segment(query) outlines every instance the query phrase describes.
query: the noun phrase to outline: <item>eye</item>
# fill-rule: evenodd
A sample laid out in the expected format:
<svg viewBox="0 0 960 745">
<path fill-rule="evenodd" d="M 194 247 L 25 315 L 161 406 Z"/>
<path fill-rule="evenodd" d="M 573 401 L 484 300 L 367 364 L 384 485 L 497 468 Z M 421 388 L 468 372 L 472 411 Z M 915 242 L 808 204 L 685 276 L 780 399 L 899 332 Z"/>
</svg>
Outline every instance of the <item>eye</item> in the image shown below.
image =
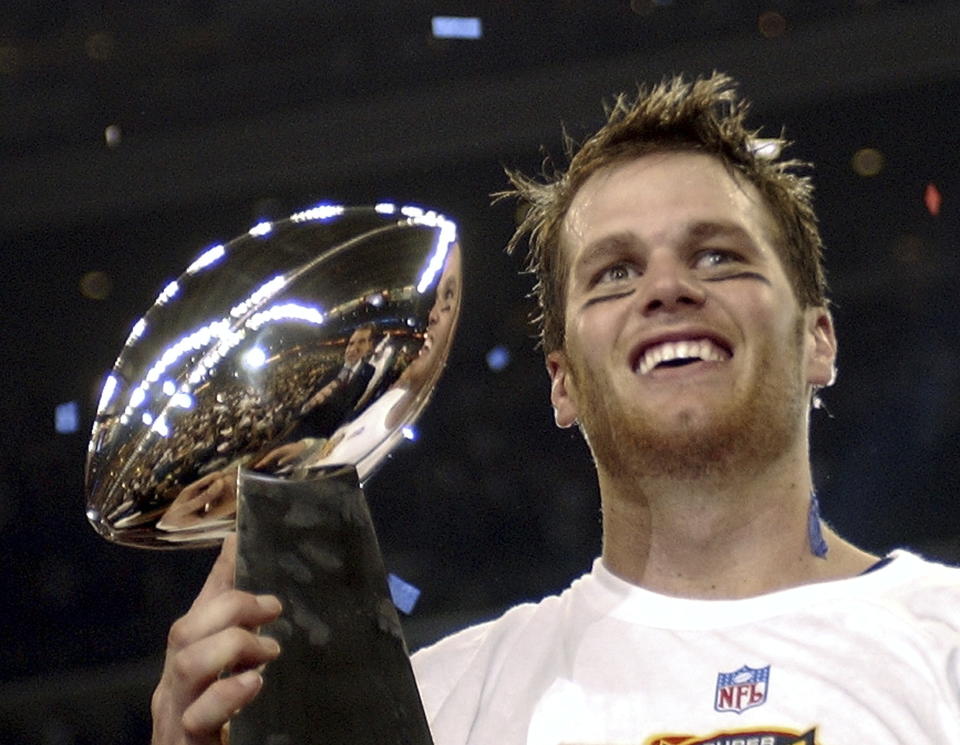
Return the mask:
<svg viewBox="0 0 960 745">
<path fill-rule="evenodd" d="M 607 267 L 597 274 L 593 282 L 594 285 L 623 281 L 639 275 L 637 269 L 633 266 L 624 262 L 619 262 Z"/>
<path fill-rule="evenodd" d="M 735 252 L 724 249 L 708 249 L 697 253 L 694 260 L 694 267 L 709 269 L 738 263 L 743 259 Z"/>
</svg>

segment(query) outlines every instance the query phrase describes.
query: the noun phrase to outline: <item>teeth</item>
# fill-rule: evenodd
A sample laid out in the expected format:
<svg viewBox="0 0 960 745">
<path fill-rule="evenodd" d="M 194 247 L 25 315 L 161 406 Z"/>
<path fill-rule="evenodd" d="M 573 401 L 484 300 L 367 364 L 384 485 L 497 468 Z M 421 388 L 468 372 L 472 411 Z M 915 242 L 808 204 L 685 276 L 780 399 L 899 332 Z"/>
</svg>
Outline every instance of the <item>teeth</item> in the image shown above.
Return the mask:
<svg viewBox="0 0 960 745">
<path fill-rule="evenodd" d="M 647 349 L 637 365 L 637 372 L 642 375 L 647 374 L 662 362 L 680 359 L 697 359 L 705 361 L 725 361 L 729 356 L 725 351 L 708 339 L 700 339 L 661 343 Z"/>
</svg>

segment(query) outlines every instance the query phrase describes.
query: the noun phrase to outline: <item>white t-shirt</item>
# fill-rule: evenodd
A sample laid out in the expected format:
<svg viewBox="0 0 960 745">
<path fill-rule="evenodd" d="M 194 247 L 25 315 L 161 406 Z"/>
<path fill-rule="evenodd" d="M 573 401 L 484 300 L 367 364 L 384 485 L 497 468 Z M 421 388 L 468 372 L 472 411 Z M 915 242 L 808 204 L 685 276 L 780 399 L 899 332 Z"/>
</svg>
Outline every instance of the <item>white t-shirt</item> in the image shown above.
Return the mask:
<svg viewBox="0 0 960 745">
<path fill-rule="evenodd" d="M 513 608 L 497 620 L 464 630 L 414 654 L 413 665 L 436 745 L 788 745 L 914 745 L 960 743 L 960 569 L 930 563 L 904 551 L 895 551 L 891 563 L 856 578 L 803 586 L 743 600 L 707 601 L 669 597 L 643 590 L 612 575 L 600 561 L 561 595 Z"/>
</svg>

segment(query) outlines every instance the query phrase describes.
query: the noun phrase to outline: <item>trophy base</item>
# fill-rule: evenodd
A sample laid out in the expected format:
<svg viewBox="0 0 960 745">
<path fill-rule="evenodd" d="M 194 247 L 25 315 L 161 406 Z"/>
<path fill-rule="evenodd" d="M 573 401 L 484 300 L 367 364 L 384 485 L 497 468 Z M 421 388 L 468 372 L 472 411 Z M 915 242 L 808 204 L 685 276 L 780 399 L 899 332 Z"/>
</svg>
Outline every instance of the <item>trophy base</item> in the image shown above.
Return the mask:
<svg viewBox="0 0 960 745">
<path fill-rule="evenodd" d="M 398 617 L 390 597 L 383 564 L 366 501 L 354 468 L 345 469 L 307 481 L 288 481 L 241 470 L 238 487 L 238 547 L 236 585 L 240 590 L 277 595 L 285 607 L 281 618 L 261 630 L 281 643 L 282 654 L 264 669 L 264 686 L 254 701 L 230 720 L 230 745 L 386 745 L 432 745 Z"/>
</svg>

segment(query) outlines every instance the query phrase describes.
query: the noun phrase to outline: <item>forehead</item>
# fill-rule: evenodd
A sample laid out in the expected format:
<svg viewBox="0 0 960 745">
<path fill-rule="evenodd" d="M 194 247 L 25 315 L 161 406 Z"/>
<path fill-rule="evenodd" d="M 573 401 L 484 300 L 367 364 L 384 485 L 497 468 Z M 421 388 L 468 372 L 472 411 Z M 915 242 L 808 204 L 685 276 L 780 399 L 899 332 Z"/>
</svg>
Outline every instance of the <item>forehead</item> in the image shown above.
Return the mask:
<svg viewBox="0 0 960 745">
<path fill-rule="evenodd" d="M 584 247 L 613 233 L 627 232 L 646 242 L 665 240 L 682 225 L 698 222 L 732 223 L 765 242 L 777 233 L 776 225 L 760 194 L 753 185 L 736 176 L 718 159 L 707 154 L 691 152 L 659 152 L 605 166 L 591 175 L 575 194 L 561 226 L 560 247 L 569 265 Z"/>
<path fill-rule="evenodd" d="M 461 252 L 458 244 L 454 243 L 449 252 L 444 263 L 441 277 L 442 281 L 454 280 L 458 279 L 461 269 Z"/>
</svg>

